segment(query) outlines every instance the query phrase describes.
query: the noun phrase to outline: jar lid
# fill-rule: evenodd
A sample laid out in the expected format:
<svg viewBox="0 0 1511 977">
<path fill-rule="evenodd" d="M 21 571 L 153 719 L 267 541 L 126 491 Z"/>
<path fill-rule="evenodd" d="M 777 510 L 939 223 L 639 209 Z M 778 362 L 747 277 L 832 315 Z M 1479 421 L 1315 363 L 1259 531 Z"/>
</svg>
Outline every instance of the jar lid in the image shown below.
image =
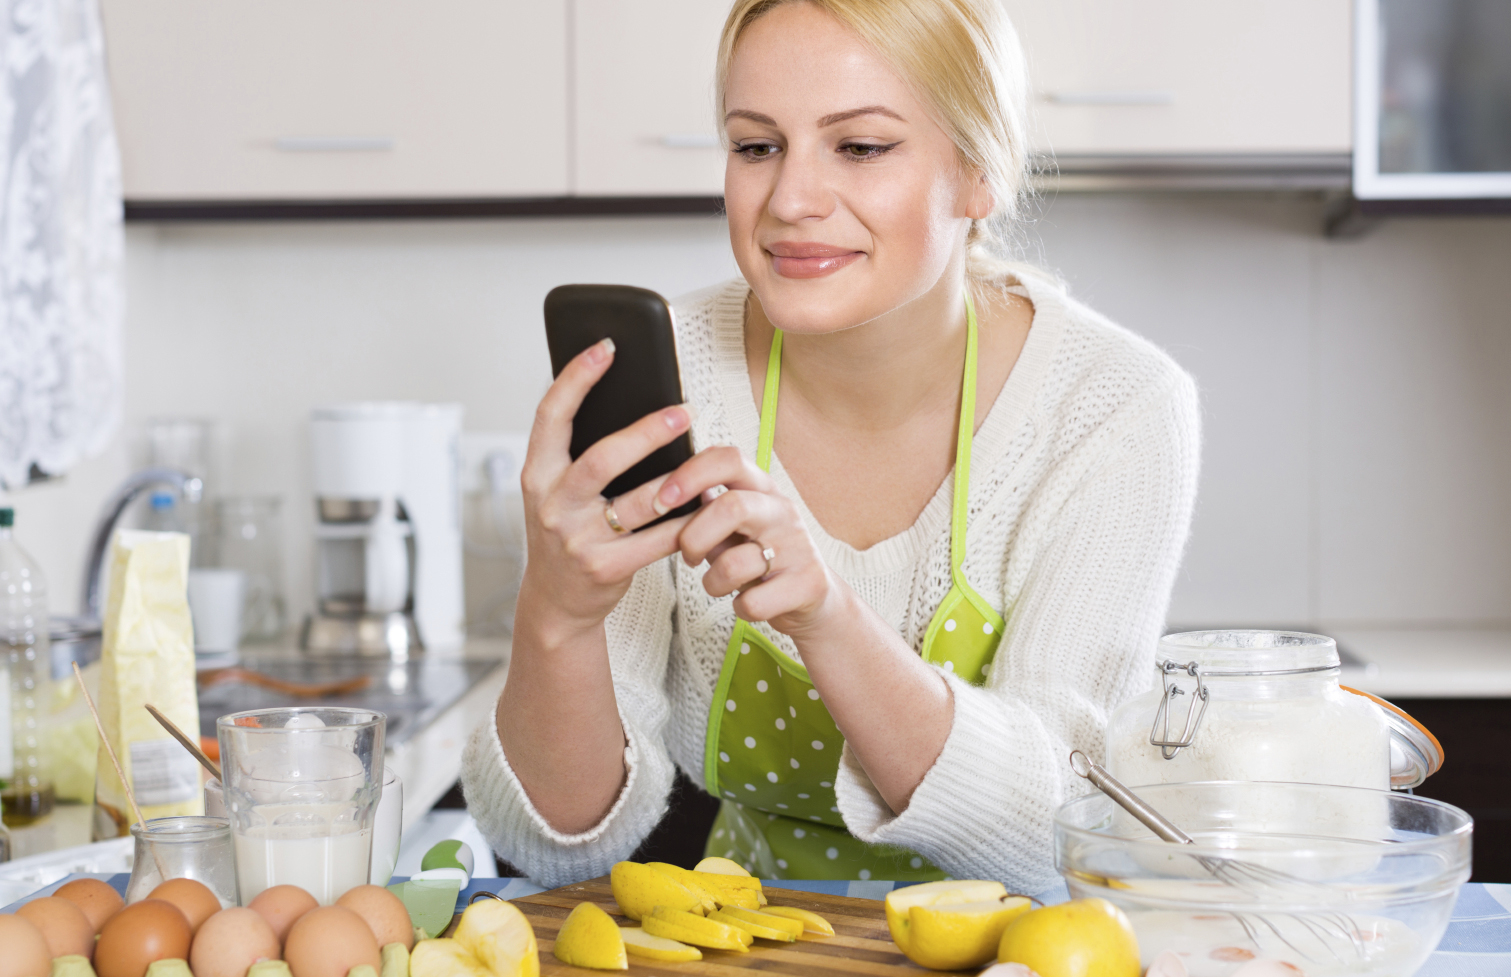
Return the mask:
<svg viewBox="0 0 1511 977">
<path fill-rule="evenodd" d="M 1437 739 L 1427 728 L 1398 706 L 1378 696 L 1345 686 L 1339 686 L 1345 691 L 1366 697 L 1381 707 L 1391 734 L 1391 789 L 1403 790 L 1417 787 L 1442 767 L 1446 753 Z"/>
<path fill-rule="evenodd" d="M 1338 669 L 1340 661 L 1333 638 L 1304 632 L 1224 629 L 1167 634 L 1159 641 L 1160 666 L 1167 660 L 1184 669 L 1189 661 L 1198 665 L 1202 674 L 1208 677 L 1281 676 Z"/>
</svg>

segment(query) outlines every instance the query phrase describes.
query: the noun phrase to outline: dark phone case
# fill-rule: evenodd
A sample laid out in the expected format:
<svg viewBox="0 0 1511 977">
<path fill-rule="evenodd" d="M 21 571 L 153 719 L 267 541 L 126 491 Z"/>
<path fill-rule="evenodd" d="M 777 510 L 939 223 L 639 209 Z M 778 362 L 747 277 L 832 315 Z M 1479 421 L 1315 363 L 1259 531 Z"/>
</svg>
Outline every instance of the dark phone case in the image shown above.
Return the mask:
<svg viewBox="0 0 1511 977">
<path fill-rule="evenodd" d="M 672 315 L 668 303 L 656 292 L 631 286 L 579 284 L 558 286 L 547 295 L 543 308 L 554 377 L 572 358 L 603 338 L 612 338 L 616 347 L 614 362 L 585 398 L 573 421 L 570 455 L 576 459 L 597 441 L 656 411 L 684 402 Z M 610 500 L 675 469 L 694 454 L 690 434 L 684 434 L 622 473 L 603 490 Z M 661 518 L 673 518 L 693 511 L 701 504 L 697 498 Z"/>
</svg>

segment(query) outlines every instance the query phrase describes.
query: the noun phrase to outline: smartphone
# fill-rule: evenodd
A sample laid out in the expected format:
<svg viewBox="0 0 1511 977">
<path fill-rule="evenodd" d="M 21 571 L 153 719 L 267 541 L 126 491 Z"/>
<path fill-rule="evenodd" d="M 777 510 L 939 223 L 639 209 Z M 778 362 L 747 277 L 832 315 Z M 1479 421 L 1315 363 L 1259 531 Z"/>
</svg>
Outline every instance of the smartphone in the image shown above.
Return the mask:
<svg viewBox="0 0 1511 977">
<path fill-rule="evenodd" d="M 555 287 L 544 300 L 544 319 L 554 377 L 579 353 L 607 337 L 615 344 L 614 362 L 585 397 L 573 421 L 570 454 L 574 460 L 599 440 L 658 410 L 684 402 L 672 311 L 665 299 L 654 291 L 626 285 L 576 284 Z M 677 468 L 694 454 L 690 432 L 661 447 L 613 480 L 603 491 L 610 500 Z M 700 506 L 696 498 L 656 522 L 690 513 Z"/>
</svg>

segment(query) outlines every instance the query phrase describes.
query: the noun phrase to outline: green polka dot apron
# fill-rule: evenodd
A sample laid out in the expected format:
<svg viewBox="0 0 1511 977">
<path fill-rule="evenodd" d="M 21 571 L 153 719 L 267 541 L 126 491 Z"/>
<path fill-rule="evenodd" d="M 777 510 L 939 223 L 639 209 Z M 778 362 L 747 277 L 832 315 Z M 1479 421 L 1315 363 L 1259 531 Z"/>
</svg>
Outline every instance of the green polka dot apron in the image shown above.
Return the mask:
<svg viewBox="0 0 1511 977">
<path fill-rule="evenodd" d="M 708 718 L 704 775 L 707 789 L 722 801 L 705 853 L 731 858 L 762 878 L 926 880 L 944 878 L 942 871 L 914 852 L 898 847 L 866 844 L 845 829 L 834 791 L 843 739 L 806 670 L 747 621 L 737 619 L 726 653 Z M 963 572 L 977 362 L 977 327 L 972 303 L 967 295 L 967 344 L 959 421 L 951 527 L 951 588 L 926 629 L 921 657 L 974 684 L 983 684 L 998 645 L 1004 621 L 969 585 Z M 762 401 L 757 460 L 762 470 L 769 470 L 775 426 L 783 335 L 780 329 L 773 335 Z"/>
</svg>

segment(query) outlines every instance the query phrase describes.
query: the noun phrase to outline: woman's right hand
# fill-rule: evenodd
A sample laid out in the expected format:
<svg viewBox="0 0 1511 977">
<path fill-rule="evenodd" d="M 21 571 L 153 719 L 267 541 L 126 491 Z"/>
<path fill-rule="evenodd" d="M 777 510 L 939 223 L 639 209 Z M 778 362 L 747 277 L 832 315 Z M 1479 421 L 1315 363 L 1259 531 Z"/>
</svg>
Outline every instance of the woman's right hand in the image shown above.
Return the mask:
<svg viewBox="0 0 1511 977">
<path fill-rule="evenodd" d="M 601 492 L 618 475 L 687 431 L 693 418 L 687 404 L 662 409 L 595 443 L 574 462 L 570 456 L 571 426 L 585 396 L 613 363 L 613 343 L 607 339 L 578 354 L 558 375 L 538 407 L 521 476 L 528 543 L 528 561 L 521 587 L 520 611 L 534 618 L 535 632 L 554 644 L 586 630 L 598 628 L 627 590 L 636 571 L 678 551 L 678 534 L 691 516 L 670 520 L 641 532 L 631 532 L 659 518 L 653 500 L 666 477 L 657 478 L 613 500 L 606 500 Z M 605 514 L 610 503 L 624 532 L 615 532 Z"/>
</svg>

